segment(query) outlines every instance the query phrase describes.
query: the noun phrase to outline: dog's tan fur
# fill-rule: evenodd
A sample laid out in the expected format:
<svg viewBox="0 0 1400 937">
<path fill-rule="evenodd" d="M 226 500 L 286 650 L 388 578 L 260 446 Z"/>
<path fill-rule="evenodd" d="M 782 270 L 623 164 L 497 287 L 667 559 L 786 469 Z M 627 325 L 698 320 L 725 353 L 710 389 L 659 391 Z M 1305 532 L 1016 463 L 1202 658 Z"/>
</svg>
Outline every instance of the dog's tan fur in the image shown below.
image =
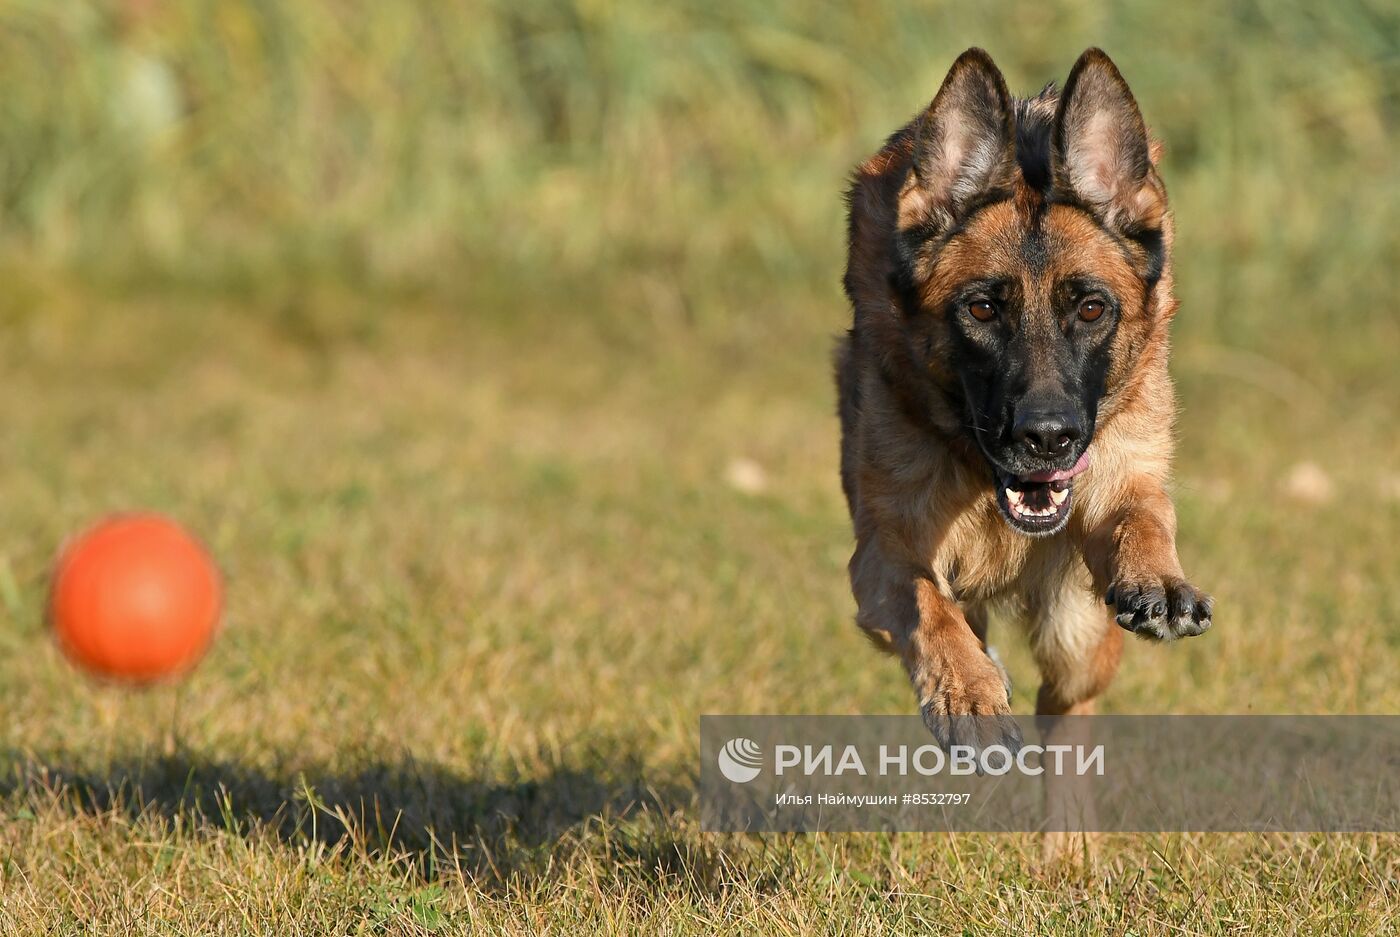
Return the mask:
<svg viewBox="0 0 1400 937">
<path fill-rule="evenodd" d="M 936 314 L 911 325 L 897 295 L 895 238 L 943 210 L 929 194 L 947 181 L 920 179 L 912 161 L 922 122 L 918 119 L 857 168 L 851 194 L 848 284 L 856 326 L 836 353 L 843 423 L 842 472 L 857 541 L 849 569 L 860 625 L 878 646 L 902 658 L 926 717 L 1010 713 L 1002 672 L 985 652 L 985 622 L 991 609 L 1008 610 L 1025 623 L 1042 680 L 1035 711 L 1045 715 L 1089 713 L 1118 668 L 1123 634 L 1103 599 L 1113 588 L 1171 586 L 1184 580 L 1175 545 L 1175 514 L 1166 490 L 1173 440 L 1174 395 L 1167 369 L 1169 324 L 1175 312 L 1170 259 L 1172 227 L 1154 145 L 1142 184 L 1127 191 L 1097 184 L 1093 151 L 1077 164 L 1055 165 L 1056 185 L 1074 186 L 1081 197 L 1073 204 L 1051 201 L 1006 164 L 990 169 L 991 184 L 1005 186 L 1007 196 L 978 210 L 935 250 L 916 255 L 912 293 L 924 310 L 940 310 L 956 284 L 984 272 L 1017 275 L 1032 295 L 1064 271 L 1091 270 L 1123 300 L 1092 443 L 1092 466 L 1076 481 L 1074 510 L 1064 531 L 1039 540 L 1014 532 L 1000 514 L 986 463 L 967 433 L 967 415 L 956 405 L 957 381 L 940 350 L 949 339 Z M 1141 259 L 1113 231 L 1127 222 L 1161 231 L 1165 261 L 1156 279 L 1143 276 Z M 1048 268 L 1032 276 L 1021 257 L 1022 233 L 1035 223 L 1044 231 Z M 1080 84 L 1117 70 L 1095 49 Z M 903 350 L 920 341 L 929 349 L 925 373 L 913 374 L 916 358 Z M 1045 94 L 1024 104 L 1028 112 L 1054 110 L 1057 98 Z M 945 132 L 944 153 L 957 155 L 961 144 L 955 133 Z M 954 93 L 963 56 L 939 97 Z M 1078 116 L 1092 132 L 1101 116 L 1090 111 Z M 1110 158 L 1117 140 L 1101 141 Z"/>
</svg>

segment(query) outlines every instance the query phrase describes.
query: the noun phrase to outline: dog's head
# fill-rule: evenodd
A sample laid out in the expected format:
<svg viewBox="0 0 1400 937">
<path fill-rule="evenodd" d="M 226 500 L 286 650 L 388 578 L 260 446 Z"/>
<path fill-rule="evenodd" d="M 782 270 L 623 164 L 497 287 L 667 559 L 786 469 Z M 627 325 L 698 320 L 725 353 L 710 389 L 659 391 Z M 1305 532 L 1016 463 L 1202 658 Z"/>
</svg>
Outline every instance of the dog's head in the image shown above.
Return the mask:
<svg viewBox="0 0 1400 937">
<path fill-rule="evenodd" d="M 1013 528 L 1030 535 L 1054 534 L 1071 514 L 1073 478 L 1088 466 L 1101 404 L 1131 369 L 1151 328 L 1153 290 L 1164 274 L 1170 237 L 1165 192 L 1155 170 L 1152 146 L 1135 100 L 1113 62 L 1100 50 L 1090 49 L 1076 62 L 1062 94 L 1050 86 L 1034 99 L 1015 101 L 987 53 L 973 48 L 957 59 L 930 107 L 910 129 L 911 164 L 898 195 L 893 282 L 902 307 L 902 329 L 922 379 L 931 381 L 990 466 L 1002 511 Z"/>
</svg>

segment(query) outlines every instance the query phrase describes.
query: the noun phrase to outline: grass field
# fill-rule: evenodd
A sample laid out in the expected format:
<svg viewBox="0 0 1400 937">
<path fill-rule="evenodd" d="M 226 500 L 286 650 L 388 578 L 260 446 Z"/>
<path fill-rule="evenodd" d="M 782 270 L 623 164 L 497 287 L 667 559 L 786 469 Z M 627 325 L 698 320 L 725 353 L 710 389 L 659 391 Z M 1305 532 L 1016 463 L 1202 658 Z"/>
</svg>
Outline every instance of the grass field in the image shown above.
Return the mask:
<svg viewBox="0 0 1400 937">
<path fill-rule="evenodd" d="M 510 931 L 704 933 L 863 932 L 940 926 L 957 932 L 1384 933 L 1400 910 L 1400 858 L 1395 837 L 1110 836 L 1098 871 L 1068 877 L 1041 873 L 1032 836 L 717 836 L 700 834 L 693 810 L 698 715 L 708 712 L 910 712 L 905 677 L 858 636 L 842 571 L 849 539 L 833 465 L 835 440 L 821 328 L 785 329 L 738 344 L 656 329 L 630 345 L 580 323 L 547 330 L 546 313 L 486 329 L 449 311 L 403 307 L 360 327 L 345 327 L 364 300 L 321 295 L 274 318 L 200 299 L 105 301 L 37 287 L 6 329 L 2 513 L 0 707 L 4 714 L 0 890 L 9 933 L 256 933 Z M 1216 346 L 1183 342 L 1178 359 L 1186 403 L 1179 489 L 1186 563 L 1218 596 L 1220 620 L 1209 636 L 1166 649 L 1134 644 L 1105 707 L 1114 712 L 1393 712 L 1400 708 L 1400 611 L 1393 591 L 1398 482 L 1376 466 L 1399 467 L 1392 409 L 1400 391 L 1383 330 L 1349 348 L 1355 369 L 1343 374 L 1233 365 Z M 46 562 L 63 535 L 99 513 L 136 504 L 172 511 L 207 536 L 230 578 L 227 633 L 187 686 L 132 693 L 83 683 L 51 649 L 41 622 Z M 833 295 L 773 311 L 774 322 L 840 318 Z M 1335 488 L 1288 487 L 1291 469 L 1314 459 Z M 1035 683 L 1013 634 L 1001 633 L 1020 687 Z M 762 492 L 735 490 L 736 460 L 762 468 Z M 1281 412 L 1296 385 L 1316 398 Z"/>
<path fill-rule="evenodd" d="M 1169 649 L 1133 643 L 1103 709 L 1123 713 L 1400 713 L 1400 404 L 1396 142 L 1400 25 L 1381 5 L 1243 4 L 1157 19 L 1139 2 L 1112 15 L 1081 4 L 993 4 L 974 13 L 874 3 L 878 17 L 785 4 L 747 18 L 683 4 L 479 4 L 441 22 L 394 15 L 395 5 L 287 4 L 284 45 L 261 19 L 276 5 L 172 3 L 150 16 L 55 15 L 26 2 L 0 9 L 0 208 L 0 531 L 0 934 L 646 933 L 1381 934 L 1400 929 L 1400 838 L 1389 836 L 1108 835 L 1092 869 L 1042 869 L 1031 835 L 702 835 L 694 809 L 701 713 L 913 713 L 906 677 L 858 635 L 844 572 L 851 539 L 836 474 L 836 427 L 826 359 L 847 314 L 839 290 L 842 173 L 925 100 L 962 46 L 986 43 L 1021 92 L 1063 75 L 1082 46 L 1103 42 L 1119 60 L 1168 148 L 1166 175 L 1178 216 L 1180 314 L 1173 367 L 1184 406 L 1176 490 L 1185 566 L 1218 603 L 1214 630 Z M 106 511 L 140 506 L 170 512 L 206 537 L 228 577 L 226 632 L 187 684 L 134 692 L 84 682 L 57 655 L 42 623 L 48 562 L 64 537 Z M 119 119 L 93 98 L 124 68 L 157 123 Z M 1016 712 L 1031 711 L 1034 669 L 1014 632 L 993 632 L 1017 682 Z M 164 126 L 155 60 L 200 104 Z M 76 63 L 56 104 L 41 94 L 46 54 Z"/>
</svg>

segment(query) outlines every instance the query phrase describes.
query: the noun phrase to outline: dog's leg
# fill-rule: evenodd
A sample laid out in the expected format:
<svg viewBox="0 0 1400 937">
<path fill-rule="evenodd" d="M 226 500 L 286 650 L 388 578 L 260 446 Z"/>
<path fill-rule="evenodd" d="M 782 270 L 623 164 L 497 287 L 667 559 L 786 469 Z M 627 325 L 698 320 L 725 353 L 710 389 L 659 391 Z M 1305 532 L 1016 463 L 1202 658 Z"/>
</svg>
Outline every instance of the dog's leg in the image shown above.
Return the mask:
<svg viewBox="0 0 1400 937">
<path fill-rule="evenodd" d="M 1082 575 L 1065 579 L 1060 587 L 1034 604 L 1031 626 L 1032 648 L 1043 679 L 1037 698 L 1037 725 L 1041 733 L 1041 744 L 1093 747 L 1089 721 L 1072 717 L 1092 715 L 1097 697 L 1105 690 L 1117 670 L 1123 643 L 1122 632 L 1084 581 Z M 1041 851 L 1046 862 L 1091 858 L 1094 849 L 1096 820 L 1091 780 L 1070 775 L 1061 776 L 1048 773 L 1044 777 L 1046 829 Z"/>
<path fill-rule="evenodd" d="M 859 544 L 850 566 L 853 590 L 859 606 L 857 620 L 878 646 L 898 655 L 904 663 L 916 693 L 924 722 L 942 746 L 962 745 L 981 749 L 997 743 L 1018 751 L 1022 733 L 1011 715 L 1001 668 L 989 657 L 961 608 L 930 579 L 887 561 L 872 539 Z"/>
<path fill-rule="evenodd" d="M 986 607 L 978 604 L 961 605 L 965 617 L 988 657 L 999 670 L 1008 700 L 1013 696 L 1012 680 L 1000 656 L 988 640 L 989 618 Z"/>
<path fill-rule="evenodd" d="M 1084 543 L 1084 558 L 1120 627 L 1152 640 L 1165 640 L 1201 634 L 1211 626 L 1213 600 L 1186 581 L 1175 547 L 1176 517 L 1172 501 L 1157 481 L 1143 477 L 1130 486 L 1125 498 L 1125 507 L 1089 534 Z"/>
</svg>

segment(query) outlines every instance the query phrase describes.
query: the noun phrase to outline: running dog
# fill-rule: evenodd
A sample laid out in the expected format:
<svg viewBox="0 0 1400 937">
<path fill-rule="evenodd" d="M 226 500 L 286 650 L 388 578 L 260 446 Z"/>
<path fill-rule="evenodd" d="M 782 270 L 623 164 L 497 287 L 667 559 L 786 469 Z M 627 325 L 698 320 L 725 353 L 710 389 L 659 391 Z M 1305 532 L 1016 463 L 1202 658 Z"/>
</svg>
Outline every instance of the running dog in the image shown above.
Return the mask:
<svg viewBox="0 0 1400 937">
<path fill-rule="evenodd" d="M 1003 668 L 986 652 L 988 614 L 1006 608 L 1025 621 L 1041 680 L 1035 711 L 1045 717 L 1089 713 L 1119 666 L 1124 630 L 1157 641 L 1201 634 L 1211 626 L 1212 601 L 1185 578 L 1175 548 L 1176 517 L 1166 487 L 1173 444 L 1174 394 L 1168 371 L 1169 326 L 1177 307 L 1172 284 L 1172 223 L 1154 144 L 1127 84 L 1107 54 L 1091 48 L 1079 58 L 1061 92 L 1052 84 L 1030 99 L 1014 99 L 988 53 L 974 47 L 957 58 L 931 105 L 856 170 L 849 194 L 849 258 L 844 282 L 855 320 L 835 354 L 841 428 L 841 476 L 857 540 L 849 569 L 860 625 L 879 647 L 902 658 L 928 728 L 942 745 L 1021 745 Z"/>
</svg>

